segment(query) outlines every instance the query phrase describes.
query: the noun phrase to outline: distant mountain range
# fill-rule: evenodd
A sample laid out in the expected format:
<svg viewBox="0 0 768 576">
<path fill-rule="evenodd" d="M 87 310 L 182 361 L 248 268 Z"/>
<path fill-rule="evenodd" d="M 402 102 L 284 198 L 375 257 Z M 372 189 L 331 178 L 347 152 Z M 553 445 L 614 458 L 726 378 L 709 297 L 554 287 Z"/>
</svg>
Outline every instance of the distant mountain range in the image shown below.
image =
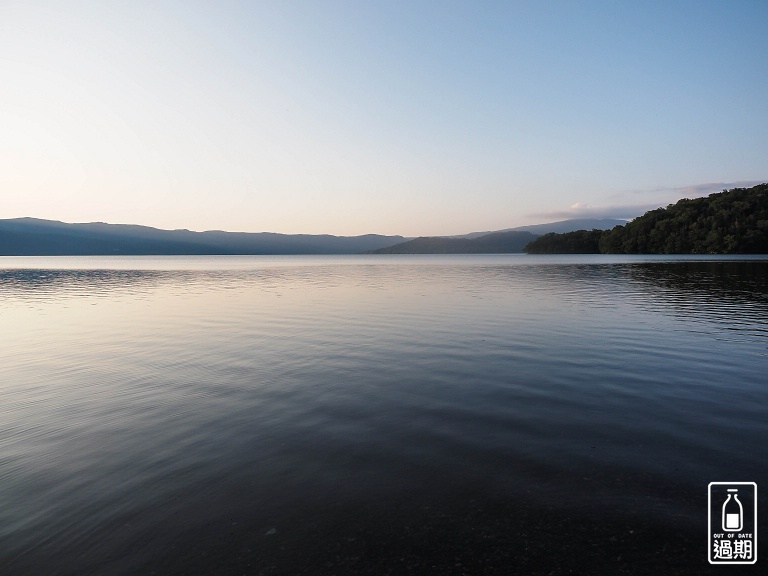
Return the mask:
<svg viewBox="0 0 768 576">
<path fill-rule="evenodd" d="M 0 220 L 0 255 L 180 255 L 341 254 L 360 253 L 391 245 L 406 240 L 401 236 L 366 235 L 350 237 L 326 235 L 290 235 L 271 233 L 236 233 L 220 231 L 194 232 L 187 230 L 163 230 L 144 226 L 98 223 L 74 224 L 29 218 Z"/>
<path fill-rule="evenodd" d="M 513 231 L 528 232 L 537 235 L 542 235 L 552 233 L 565 233 L 580 230 L 591 230 L 595 229 L 604 230 L 609 230 L 617 226 L 626 224 L 627 220 L 609 219 L 598 219 L 594 218 L 590 219 L 582 218 L 584 219 L 570 219 L 549 223 L 523 226 L 495 231 L 475 232 L 469 234 L 458 236 L 451 236 L 455 238 L 475 238 L 498 232 L 509 232 Z"/>
<path fill-rule="evenodd" d="M 486 234 L 475 238 L 422 237 L 370 252 L 376 254 L 434 254 L 501 253 L 516 253 L 523 252 L 526 245 L 539 237 L 529 232 L 519 231 L 509 231 Z"/>
<path fill-rule="evenodd" d="M 237 233 L 221 231 L 194 232 L 187 230 L 164 230 L 145 226 L 110 224 L 100 222 L 75 224 L 31 218 L 0 219 L 0 255 L 255 255 L 389 253 L 460 253 L 521 252 L 527 243 L 544 233 L 596 228 L 607 229 L 626 222 L 614 220 L 569 220 L 492 232 L 477 232 L 455 237 L 435 237 L 411 239 L 403 237 L 370 234 L 350 237 L 327 235 L 260 233 Z"/>
<path fill-rule="evenodd" d="M 460 236 L 442 237 L 421 237 L 388 247 L 372 250 L 371 253 L 382 254 L 436 254 L 459 253 L 516 253 L 523 252 L 526 245 L 544 234 L 572 232 L 578 230 L 609 230 L 616 226 L 626 224 L 625 220 L 601 219 L 573 219 L 544 224 L 532 225 L 492 232 L 476 232 Z"/>
</svg>

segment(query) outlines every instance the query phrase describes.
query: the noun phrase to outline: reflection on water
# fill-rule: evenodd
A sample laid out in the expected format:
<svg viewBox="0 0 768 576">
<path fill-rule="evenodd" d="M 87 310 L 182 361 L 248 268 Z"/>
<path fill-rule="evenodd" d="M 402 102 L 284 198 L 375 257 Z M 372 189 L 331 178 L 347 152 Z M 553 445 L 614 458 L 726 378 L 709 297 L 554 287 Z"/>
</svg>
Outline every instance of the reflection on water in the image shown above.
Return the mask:
<svg viewBox="0 0 768 576">
<path fill-rule="evenodd" d="M 183 275 L 178 272 L 171 275 L 156 271 L 125 270 L 37 270 L 19 269 L 21 270 L 0 270 L 0 292 L 4 300 L 21 299 L 33 302 L 43 300 L 82 296 L 104 296 L 114 291 L 127 292 L 145 291 L 157 285 L 165 277 L 171 283 L 183 281 Z"/>
<path fill-rule="evenodd" d="M 682 573 L 706 573 L 706 551 L 689 549 L 705 538 L 701 522 L 707 483 L 725 480 L 765 481 L 768 429 L 765 359 L 768 342 L 768 263 L 757 260 L 480 257 L 423 257 L 83 259 L 17 267 L 0 271 L 0 497 L 0 572 L 68 574 L 199 573 L 306 574 L 423 573 L 424 566 L 439 566 L 438 573 L 543 573 L 600 567 L 611 570 L 674 566 Z M 664 557 L 650 551 L 662 536 L 678 539 Z"/>
</svg>

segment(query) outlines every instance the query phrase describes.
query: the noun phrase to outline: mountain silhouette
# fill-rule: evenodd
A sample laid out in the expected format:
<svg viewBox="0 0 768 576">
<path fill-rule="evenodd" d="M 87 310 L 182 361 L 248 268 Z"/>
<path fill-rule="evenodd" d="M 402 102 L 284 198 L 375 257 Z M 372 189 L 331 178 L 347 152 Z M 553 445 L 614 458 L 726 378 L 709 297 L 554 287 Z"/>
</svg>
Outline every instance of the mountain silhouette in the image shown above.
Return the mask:
<svg viewBox="0 0 768 576">
<path fill-rule="evenodd" d="M 247 255 L 270 254 L 280 255 L 299 254 L 342 254 L 361 253 L 405 241 L 403 236 L 389 236 L 370 234 L 358 236 L 309 235 L 305 234 L 290 235 L 273 233 L 239 233 L 219 231 L 194 232 L 187 230 L 164 230 L 144 226 L 97 223 L 75 224 L 30 218 L 0 219 L 0 255 Z"/>
<path fill-rule="evenodd" d="M 474 238 L 421 237 L 392 246 L 370 251 L 375 254 L 456 254 L 479 253 L 521 253 L 526 245 L 538 237 L 530 232 L 514 231 L 492 233 Z"/>
</svg>

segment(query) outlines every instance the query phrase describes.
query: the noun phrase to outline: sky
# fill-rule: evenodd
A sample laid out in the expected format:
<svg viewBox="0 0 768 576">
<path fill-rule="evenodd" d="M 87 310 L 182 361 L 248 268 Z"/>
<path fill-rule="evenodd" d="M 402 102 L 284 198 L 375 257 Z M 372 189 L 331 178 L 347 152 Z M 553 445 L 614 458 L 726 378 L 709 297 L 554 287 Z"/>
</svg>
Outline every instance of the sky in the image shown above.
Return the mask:
<svg viewBox="0 0 768 576">
<path fill-rule="evenodd" d="M 75 222 L 105 221 L 176 229 L 352 235 L 374 233 L 411 236 L 460 234 L 580 217 L 630 218 L 677 200 L 768 181 L 768 45 L 765 40 L 768 5 L 764 0 L 622 1 L 344 1 L 0 0 L 0 218 L 33 217 Z"/>
</svg>

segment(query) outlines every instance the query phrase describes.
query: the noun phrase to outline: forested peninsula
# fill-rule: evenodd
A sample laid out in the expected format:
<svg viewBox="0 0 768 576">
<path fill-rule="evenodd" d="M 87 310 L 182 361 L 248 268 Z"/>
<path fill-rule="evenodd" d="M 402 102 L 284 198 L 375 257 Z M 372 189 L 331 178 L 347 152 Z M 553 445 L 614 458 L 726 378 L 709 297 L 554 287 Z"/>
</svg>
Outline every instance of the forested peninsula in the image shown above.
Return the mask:
<svg viewBox="0 0 768 576">
<path fill-rule="evenodd" d="M 761 184 L 750 188 L 737 188 L 694 199 L 683 199 L 666 207 L 653 210 L 622 226 L 617 226 L 610 230 L 584 230 L 562 234 L 546 234 L 527 244 L 524 251 L 534 254 L 593 253 L 619 254 L 768 254 L 768 184 Z"/>
</svg>

